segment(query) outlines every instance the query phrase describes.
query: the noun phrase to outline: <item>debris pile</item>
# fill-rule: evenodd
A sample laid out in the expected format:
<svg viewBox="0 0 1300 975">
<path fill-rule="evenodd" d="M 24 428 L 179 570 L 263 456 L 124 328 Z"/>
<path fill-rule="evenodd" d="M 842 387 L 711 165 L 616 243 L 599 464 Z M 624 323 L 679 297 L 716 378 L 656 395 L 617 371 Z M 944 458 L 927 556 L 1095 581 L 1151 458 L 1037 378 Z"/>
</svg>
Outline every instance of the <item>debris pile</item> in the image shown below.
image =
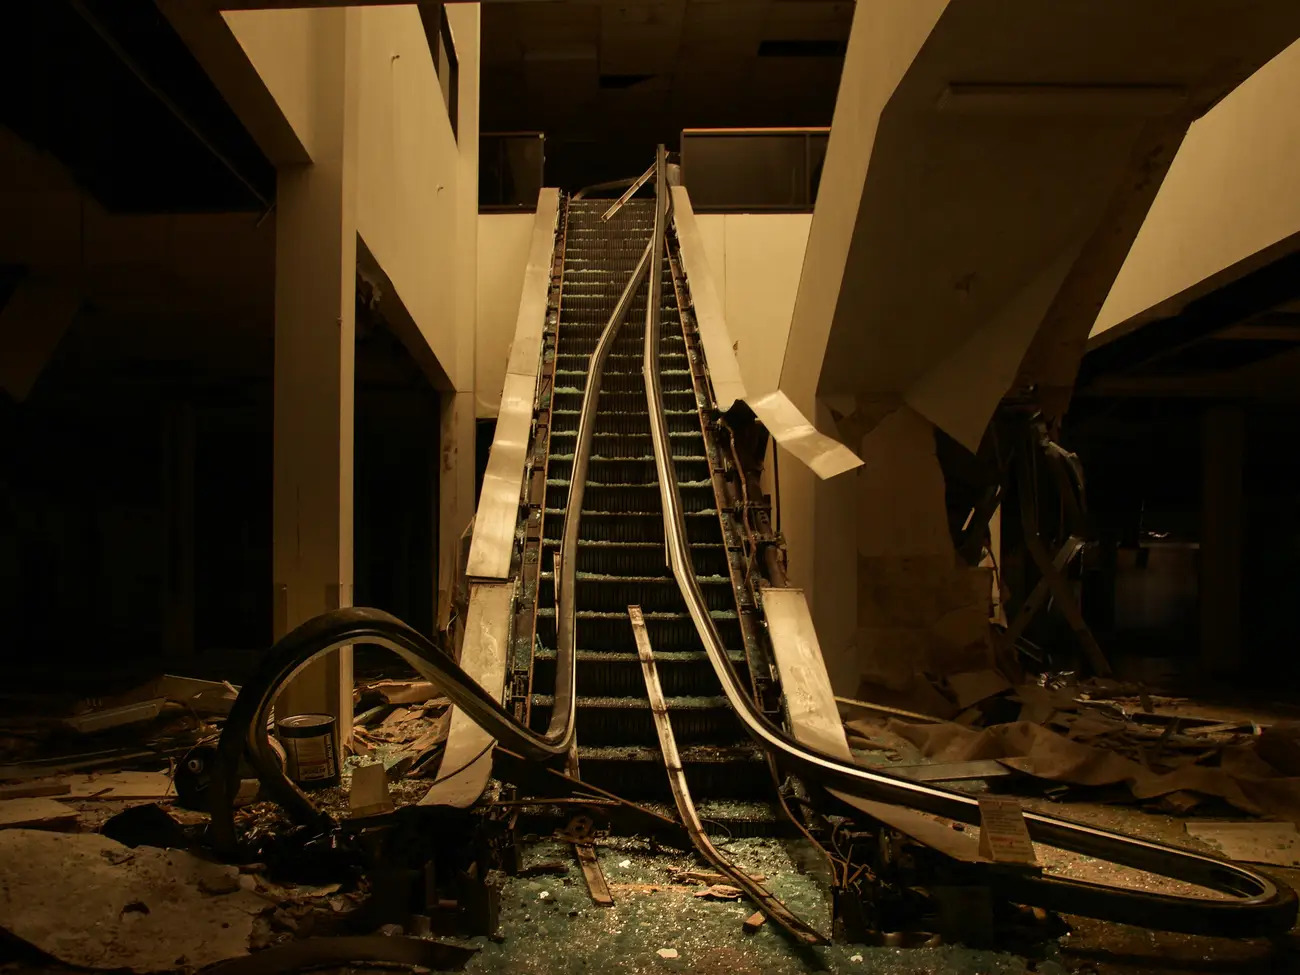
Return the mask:
<svg viewBox="0 0 1300 975">
<path fill-rule="evenodd" d="M 201 967 L 247 954 L 256 918 L 275 906 L 242 884 L 238 869 L 206 862 L 186 852 L 145 847 L 131 848 L 95 833 L 64 835 L 15 828 L 0 832 L 0 927 L 14 937 L 65 964 L 87 968 L 149 972 Z"/>
<path fill-rule="evenodd" d="M 1073 685 L 1054 676 L 1014 686 L 994 672 L 949 677 L 947 687 L 957 712 L 952 721 L 843 699 L 852 716 L 845 720 L 851 746 L 865 753 L 862 760 L 929 781 L 985 780 L 1015 776 L 1037 781 L 1056 799 L 1068 788 L 1078 797 L 1085 790 L 1104 790 L 1112 801 L 1120 788 L 1134 801 L 1157 803 L 1163 811 L 1183 815 L 1215 801 L 1242 812 L 1300 823 L 1300 722 L 1280 722 L 1266 726 L 1242 716 L 1231 720 L 1187 715 L 1184 699 L 1152 696 L 1143 689 L 1101 679 Z"/>
<path fill-rule="evenodd" d="M 353 702 L 357 712 L 354 721 L 354 748 L 358 753 L 380 759 L 388 770 L 390 779 L 424 777 L 436 774 L 446 740 L 451 718 L 450 702 L 427 681 L 406 681 L 384 680 L 357 687 Z"/>
<path fill-rule="evenodd" d="M 277 805 L 259 800 L 258 782 L 246 780 L 236 802 L 245 861 L 238 867 L 214 863 L 207 842 L 209 786 L 219 734 L 239 691 L 230 684 L 165 675 L 113 698 L 57 701 L 32 699 L 10 709 L 0 728 L 0 926 L 6 950 L 89 969 L 155 972 L 206 967 L 230 975 L 256 975 L 322 964 L 375 961 L 443 968 L 462 966 L 473 952 L 428 937 L 405 937 L 408 911 L 374 909 L 373 846 L 380 834 L 414 828 L 413 820 L 392 825 L 429 787 L 415 778 L 436 773 L 449 722 L 449 702 L 424 681 L 385 680 L 361 684 L 355 693 L 360 725 L 339 786 L 315 790 L 314 799 L 343 825 L 325 834 L 290 822 Z M 393 931 L 393 911 L 404 922 Z M 408 788 L 389 787 L 406 777 Z"/>
</svg>

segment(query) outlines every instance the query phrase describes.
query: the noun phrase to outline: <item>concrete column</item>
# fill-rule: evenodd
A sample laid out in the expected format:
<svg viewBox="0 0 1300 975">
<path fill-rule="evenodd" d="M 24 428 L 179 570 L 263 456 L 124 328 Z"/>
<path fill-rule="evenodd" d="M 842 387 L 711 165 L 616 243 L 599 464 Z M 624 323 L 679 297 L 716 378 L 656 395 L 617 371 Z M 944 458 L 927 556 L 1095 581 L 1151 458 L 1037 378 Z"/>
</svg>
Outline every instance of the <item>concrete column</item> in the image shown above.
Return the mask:
<svg viewBox="0 0 1300 975">
<path fill-rule="evenodd" d="M 456 216 L 457 254 L 456 258 L 454 390 L 441 394 L 442 415 L 440 445 L 438 533 L 437 607 L 438 629 L 444 629 L 450 620 L 461 536 L 475 513 L 475 412 L 477 301 L 478 155 L 479 109 L 480 7 L 478 2 L 449 4 L 446 9 L 459 63 L 457 147 L 458 151 Z"/>
<path fill-rule="evenodd" d="M 470 392 L 445 392 L 441 397 L 442 406 L 438 495 L 438 531 L 437 610 L 438 630 L 445 629 L 450 619 L 459 554 L 459 540 L 475 512 L 475 411 L 474 394 Z"/>
<path fill-rule="evenodd" d="M 810 484 L 812 505 L 795 530 L 812 536 L 813 560 L 799 562 L 798 549 L 791 549 L 792 578 L 807 586 L 793 571 L 797 563 L 812 579 L 814 621 L 835 692 L 939 714 L 946 704 L 919 674 L 937 675 L 982 669 L 993 664 L 988 619 L 992 590 L 992 569 L 959 565 L 949 533 L 944 498 L 944 479 L 935 450 L 933 424 L 909 407 L 885 400 L 859 400 L 854 412 L 840 419 L 837 430 L 864 460 L 864 467 L 848 475 Z M 819 424 L 830 430 L 829 418 L 819 415 Z"/>
<path fill-rule="evenodd" d="M 1237 406 L 1215 406 L 1206 411 L 1202 419 L 1202 494 L 1200 560 L 1200 611 L 1201 659 L 1206 670 L 1215 673 L 1235 672 L 1242 668 L 1241 605 L 1243 526 L 1243 476 L 1245 421 L 1243 408 Z"/>
<path fill-rule="evenodd" d="M 313 82 L 310 88 L 313 164 L 280 169 L 277 192 L 275 330 L 273 559 L 276 637 L 321 612 L 351 604 L 353 575 L 353 499 L 356 225 L 356 150 L 358 11 L 342 9 L 313 11 Z M 285 688 L 277 704 L 277 713 L 329 712 L 338 716 L 341 740 L 351 736 L 351 648 L 334 653 L 306 669 Z"/>
</svg>

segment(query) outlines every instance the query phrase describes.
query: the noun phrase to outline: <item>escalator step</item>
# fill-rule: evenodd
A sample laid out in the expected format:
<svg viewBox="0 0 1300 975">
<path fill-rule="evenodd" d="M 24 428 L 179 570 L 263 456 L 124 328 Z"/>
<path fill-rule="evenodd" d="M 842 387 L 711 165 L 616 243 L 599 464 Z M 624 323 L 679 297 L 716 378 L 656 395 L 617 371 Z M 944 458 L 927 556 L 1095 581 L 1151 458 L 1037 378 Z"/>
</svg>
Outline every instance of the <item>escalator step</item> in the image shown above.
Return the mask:
<svg viewBox="0 0 1300 975">
<path fill-rule="evenodd" d="M 614 542 L 651 542 L 663 540 L 663 519 L 659 512 L 584 512 L 580 524 L 580 538 Z M 717 543 L 721 541 L 721 530 L 716 515 L 710 511 L 689 512 L 685 516 L 688 540 L 692 542 Z M 545 514 L 544 530 L 546 539 L 559 539 L 562 533 L 564 509 L 547 508 Z"/>
<path fill-rule="evenodd" d="M 653 444 L 648 430 L 642 434 L 623 434 L 605 431 L 599 431 L 594 434 L 591 454 L 593 458 L 617 459 L 622 458 L 644 458 L 653 459 Z M 692 432 L 670 432 L 670 445 L 674 458 L 699 456 L 702 443 L 701 433 L 697 430 Z M 551 430 L 552 450 L 573 456 L 577 435 L 576 428 Z"/>
<path fill-rule="evenodd" d="M 588 460 L 588 477 L 591 482 L 605 484 L 631 484 L 642 485 L 653 484 L 658 478 L 657 468 L 652 458 L 631 458 L 615 459 L 600 458 Z M 710 467 L 706 457 L 678 457 L 675 462 L 676 473 L 680 482 L 694 482 L 707 481 L 710 477 Z M 547 469 L 548 479 L 566 483 L 572 475 L 573 456 L 553 453 L 549 456 Z"/>
<path fill-rule="evenodd" d="M 682 747 L 679 752 L 692 792 L 702 796 L 754 799 L 769 797 L 771 790 L 771 780 L 760 749 L 753 745 L 695 745 Z M 662 756 L 657 746 L 607 746 L 584 748 L 580 744 L 578 749 L 581 777 L 621 796 L 633 799 L 671 796 Z"/>
<path fill-rule="evenodd" d="M 656 745 L 658 737 L 648 700 L 643 697 L 591 697 L 580 694 L 576 702 L 577 738 L 586 747 L 628 745 Z M 689 696 L 666 698 L 675 736 L 682 745 L 726 742 L 741 743 L 745 737 L 740 722 L 723 696 Z M 546 728 L 554 700 L 550 695 L 534 695 L 532 699 L 532 720 L 535 728 Z"/>
<path fill-rule="evenodd" d="M 580 777 L 628 797 L 658 803 L 676 819 L 626 606 L 641 605 L 693 795 L 704 818 L 719 823 L 725 835 L 772 834 L 779 822 L 768 802 L 773 787 L 762 752 L 745 738 L 740 722 L 728 704 L 664 554 L 664 528 L 642 367 L 648 284 L 641 283 L 605 361 L 584 490 L 575 579 L 576 632 L 577 734 Z M 555 685 L 555 612 L 553 568 L 570 496 L 578 425 L 591 357 L 653 231 L 653 201 L 632 200 L 607 222 L 600 219 L 611 201 L 593 200 L 568 203 L 555 343 L 550 435 L 529 720 L 535 728 L 548 724 Z M 659 366 L 669 443 L 682 498 L 692 561 L 701 590 L 733 666 L 747 682 L 748 669 L 731 575 L 732 560 L 743 558 L 724 543 L 697 397 L 670 264 L 665 255 L 652 270 L 661 280 Z"/>
<path fill-rule="evenodd" d="M 645 684 L 639 659 L 635 653 L 591 650 L 578 650 L 576 664 L 579 671 L 579 689 L 582 693 L 600 696 L 632 696 L 644 693 Z M 655 657 L 661 683 L 665 694 L 671 696 L 687 696 L 717 694 L 719 687 L 707 654 L 703 650 L 675 652 L 656 651 Z M 550 647 L 537 650 L 534 656 L 534 682 L 539 686 L 554 687 L 556 651 Z M 735 652 L 729 654 L 733 665 L 743 680 L 747 679 L 747 665 L 742 654 Z"/>
<path fill-rule="evenodd" d="M 664 548 L 661 541 L 639 542 L 612 542 L 581 538 L 578 543 L 578 556 L 577 571 L 615 575 L 645 575 L 647 565 L 665 567 Z M 689 547 L 696 574 L 726 576 L 730 565 L 727 550 L 720 544 L 697 543 Z M 559 550 L 559 539 L 547 539 L 543 546 L 543 566 L 552 566 L 554 556 Z"/>
<path fill-rule="evenodd" d="M 636 649 L 631 627 L 625 608 L 622 612 L 578 610 L 576 617 L 576 635 L 580 646 L 600 646 L 610 651 L 635 653 Z M 702 649 L 693 620 L 686 611 L 676 612 L 648 612 L 644 614 L 651 643 L 656 651 L 697 651 Z M 712 611 L 711 616 L 725 647 L 732 651 L 743 646 L 738 617 L 733 610 Z M 543 646 L 555 648 L 555 609 L 539 608 L 537 616 L 537 637 Z"/>
<path fill-rule="evenodd" d="M 653 483 L 627 484 L 606 484 L 588 480 L 583 494 L 583 512 L 608 512 L 612 513 L 633 512 L 658 513 L 661 509 L 659 486 Z M 714 511 L 715 499 L 712 482 L 707 481 L 679 481 L 683 510 L 689 513 Z M 547 483 L 546 504 L 548 508 L 559 508 L 564 506 L 569 495 L 569 482 L 550 478 Z"/>
<path fill-rule="evenodd" d="M 576 580 L 577 604 L 585 609 L 606 612 L 625 611 L 629 605 L 639 605 L 646 611 L 675 611 L 685 606 L 676 580 L 671 577 L 608 575 L 578 573 Z M 712 610 L 734 609 L 735 601 L 730 576 L 706 576 L 697 578 L 707 606 Z M 554 608 L 553 572 L 542 573 L 538 605 L 542 608 Z"/>
</svg>

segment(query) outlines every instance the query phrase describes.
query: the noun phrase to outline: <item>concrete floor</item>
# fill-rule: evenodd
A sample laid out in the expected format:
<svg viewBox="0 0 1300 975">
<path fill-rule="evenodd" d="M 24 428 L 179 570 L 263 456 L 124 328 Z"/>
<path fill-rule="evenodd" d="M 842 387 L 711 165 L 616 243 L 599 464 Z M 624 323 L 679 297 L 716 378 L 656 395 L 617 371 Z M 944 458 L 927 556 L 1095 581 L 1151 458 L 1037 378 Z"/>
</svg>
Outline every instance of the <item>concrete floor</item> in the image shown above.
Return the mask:
<svg viewBox="0 0 1300 975">
<path fill-rule="evenodd" d="M 949 946 L 904 949 L 840 945 L 800 950 L 769 922 L 755 934 L 744 934 L 740 924 L 754 910 L 748 903 L 705 900 L 694 896 L 701 888 L 671 883 L 673 869 L 702 869 L 690 856 L 676 851 L 655 851 L 637 840 L 614 840 L 597 850 L 617 904 L 611 908 L 594 907 L 575 863 L 566 877 L 513 878 L 504 890 L 502 940 L 474 939 L 480 950 L 466 970 L 476 973 L 505 972 L 568 975 L 597 972 L 783 975 L 808 972 L 955 975 L 997 975 L 1026 972 L 1107 975 L 1190 975 L 1200 973 L 1300 972 L 1300 940 L 1275 945 L 1263 940 L 1240 941 L 1160 933 L 1069 917 L 1072 932 L 1035 958 Z M 736 840 L 726 848 L 742 867 L 768 875 L 770 888 L 798 914 L 821 929 L 830 930 L 830 901 L 824 883 L 800 869 L 787 844 L 772 840 Z M 1212 853 L 1185 833 L 1182 820 L 1125 806 L 1071 805 L 1063 812 L 1070 818 Z M 1047 871 L 1169 892 L 1191 892 L 1191 887 L 1039 847 Z M 556 843 L 540 843 L 529 850 L 527 863 L 571 858 L 570 852 Z M 1279 879 L 1300 886 L 1300 870 L 1275 869 Z M 675 949 L 677 957 L 661 958 L 660 949 Z"/>
</svg>

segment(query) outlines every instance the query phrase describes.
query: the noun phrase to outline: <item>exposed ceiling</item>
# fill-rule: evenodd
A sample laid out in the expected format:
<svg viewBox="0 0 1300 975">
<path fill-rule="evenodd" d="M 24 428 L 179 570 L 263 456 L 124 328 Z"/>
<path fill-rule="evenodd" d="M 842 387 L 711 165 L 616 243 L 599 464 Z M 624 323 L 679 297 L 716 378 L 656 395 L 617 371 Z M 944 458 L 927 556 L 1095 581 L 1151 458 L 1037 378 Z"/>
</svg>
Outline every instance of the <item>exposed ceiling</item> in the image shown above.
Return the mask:
<svg viewBox="0 0 1300 975">
<path fill-rule="evenodd" d="M 547 138 L 547 182 L 570 188 L 640 172 L 656 141 L 675 146 L 682 127 L 823 126 L 831 121 L 854 5 L 843 0 L 636 0 L 598 3 L 575 0 L 523 0 L 482 6 L 482 131 L 544 131 Z"/>
<path fill-rule="evenodd" d="M 1300 252 L 1294 252 L 1188 303 L 1174 315 L 1147 323 L 1108 341 L 1097 341 L 1084 358 L 1080 372 L 1078 395 L 1087 398 L 1226 398 L 1244 400 L 1295 400 L 1300 398 Z"/>
<path fill-rule="evenodd" d="M 274 195 L 275 171 L 152 0 L 43 0 L 39 3 L 0 4 L 0 123 L 63 162 L 103 207 L 115 212 L 265 211 Z"/>
<path fill-rule="evenodd" d="M 876 395 L 907 390 L 952 355 L 1015 358 L 1024 335 L 1005 336 L 998 326 L 1059 262 L 1066 263 L 1104 221 L 1115 221 L 1108 208 L 1128 183 L 1132 154 L 1146 131 L 1160 131 L 1161 119 L 1179 119 L 1177 104 L 1195 104 L 1229 77 L 1243 77 L 1289 44 L 1300 30 L 1300 6 L 1281 0 L 1242 5 L 1226 0 L 1199 0 L 1181 4 L 1175 17 L 1166 4 L 1107 0 L 1045 4 L 1038 0 L 953 0 L 939 19 L 882 115 L 857 216 L 857 228 L 820 379 L 821 393 Z M 1089 278 L 1103 297 L 1113 278 Z M 1078 302 L 1079 316 L 1087 317 L 1088 302 Z M 1031 326 L 1043 318 L 1024 315 Z"/>
</svg>

